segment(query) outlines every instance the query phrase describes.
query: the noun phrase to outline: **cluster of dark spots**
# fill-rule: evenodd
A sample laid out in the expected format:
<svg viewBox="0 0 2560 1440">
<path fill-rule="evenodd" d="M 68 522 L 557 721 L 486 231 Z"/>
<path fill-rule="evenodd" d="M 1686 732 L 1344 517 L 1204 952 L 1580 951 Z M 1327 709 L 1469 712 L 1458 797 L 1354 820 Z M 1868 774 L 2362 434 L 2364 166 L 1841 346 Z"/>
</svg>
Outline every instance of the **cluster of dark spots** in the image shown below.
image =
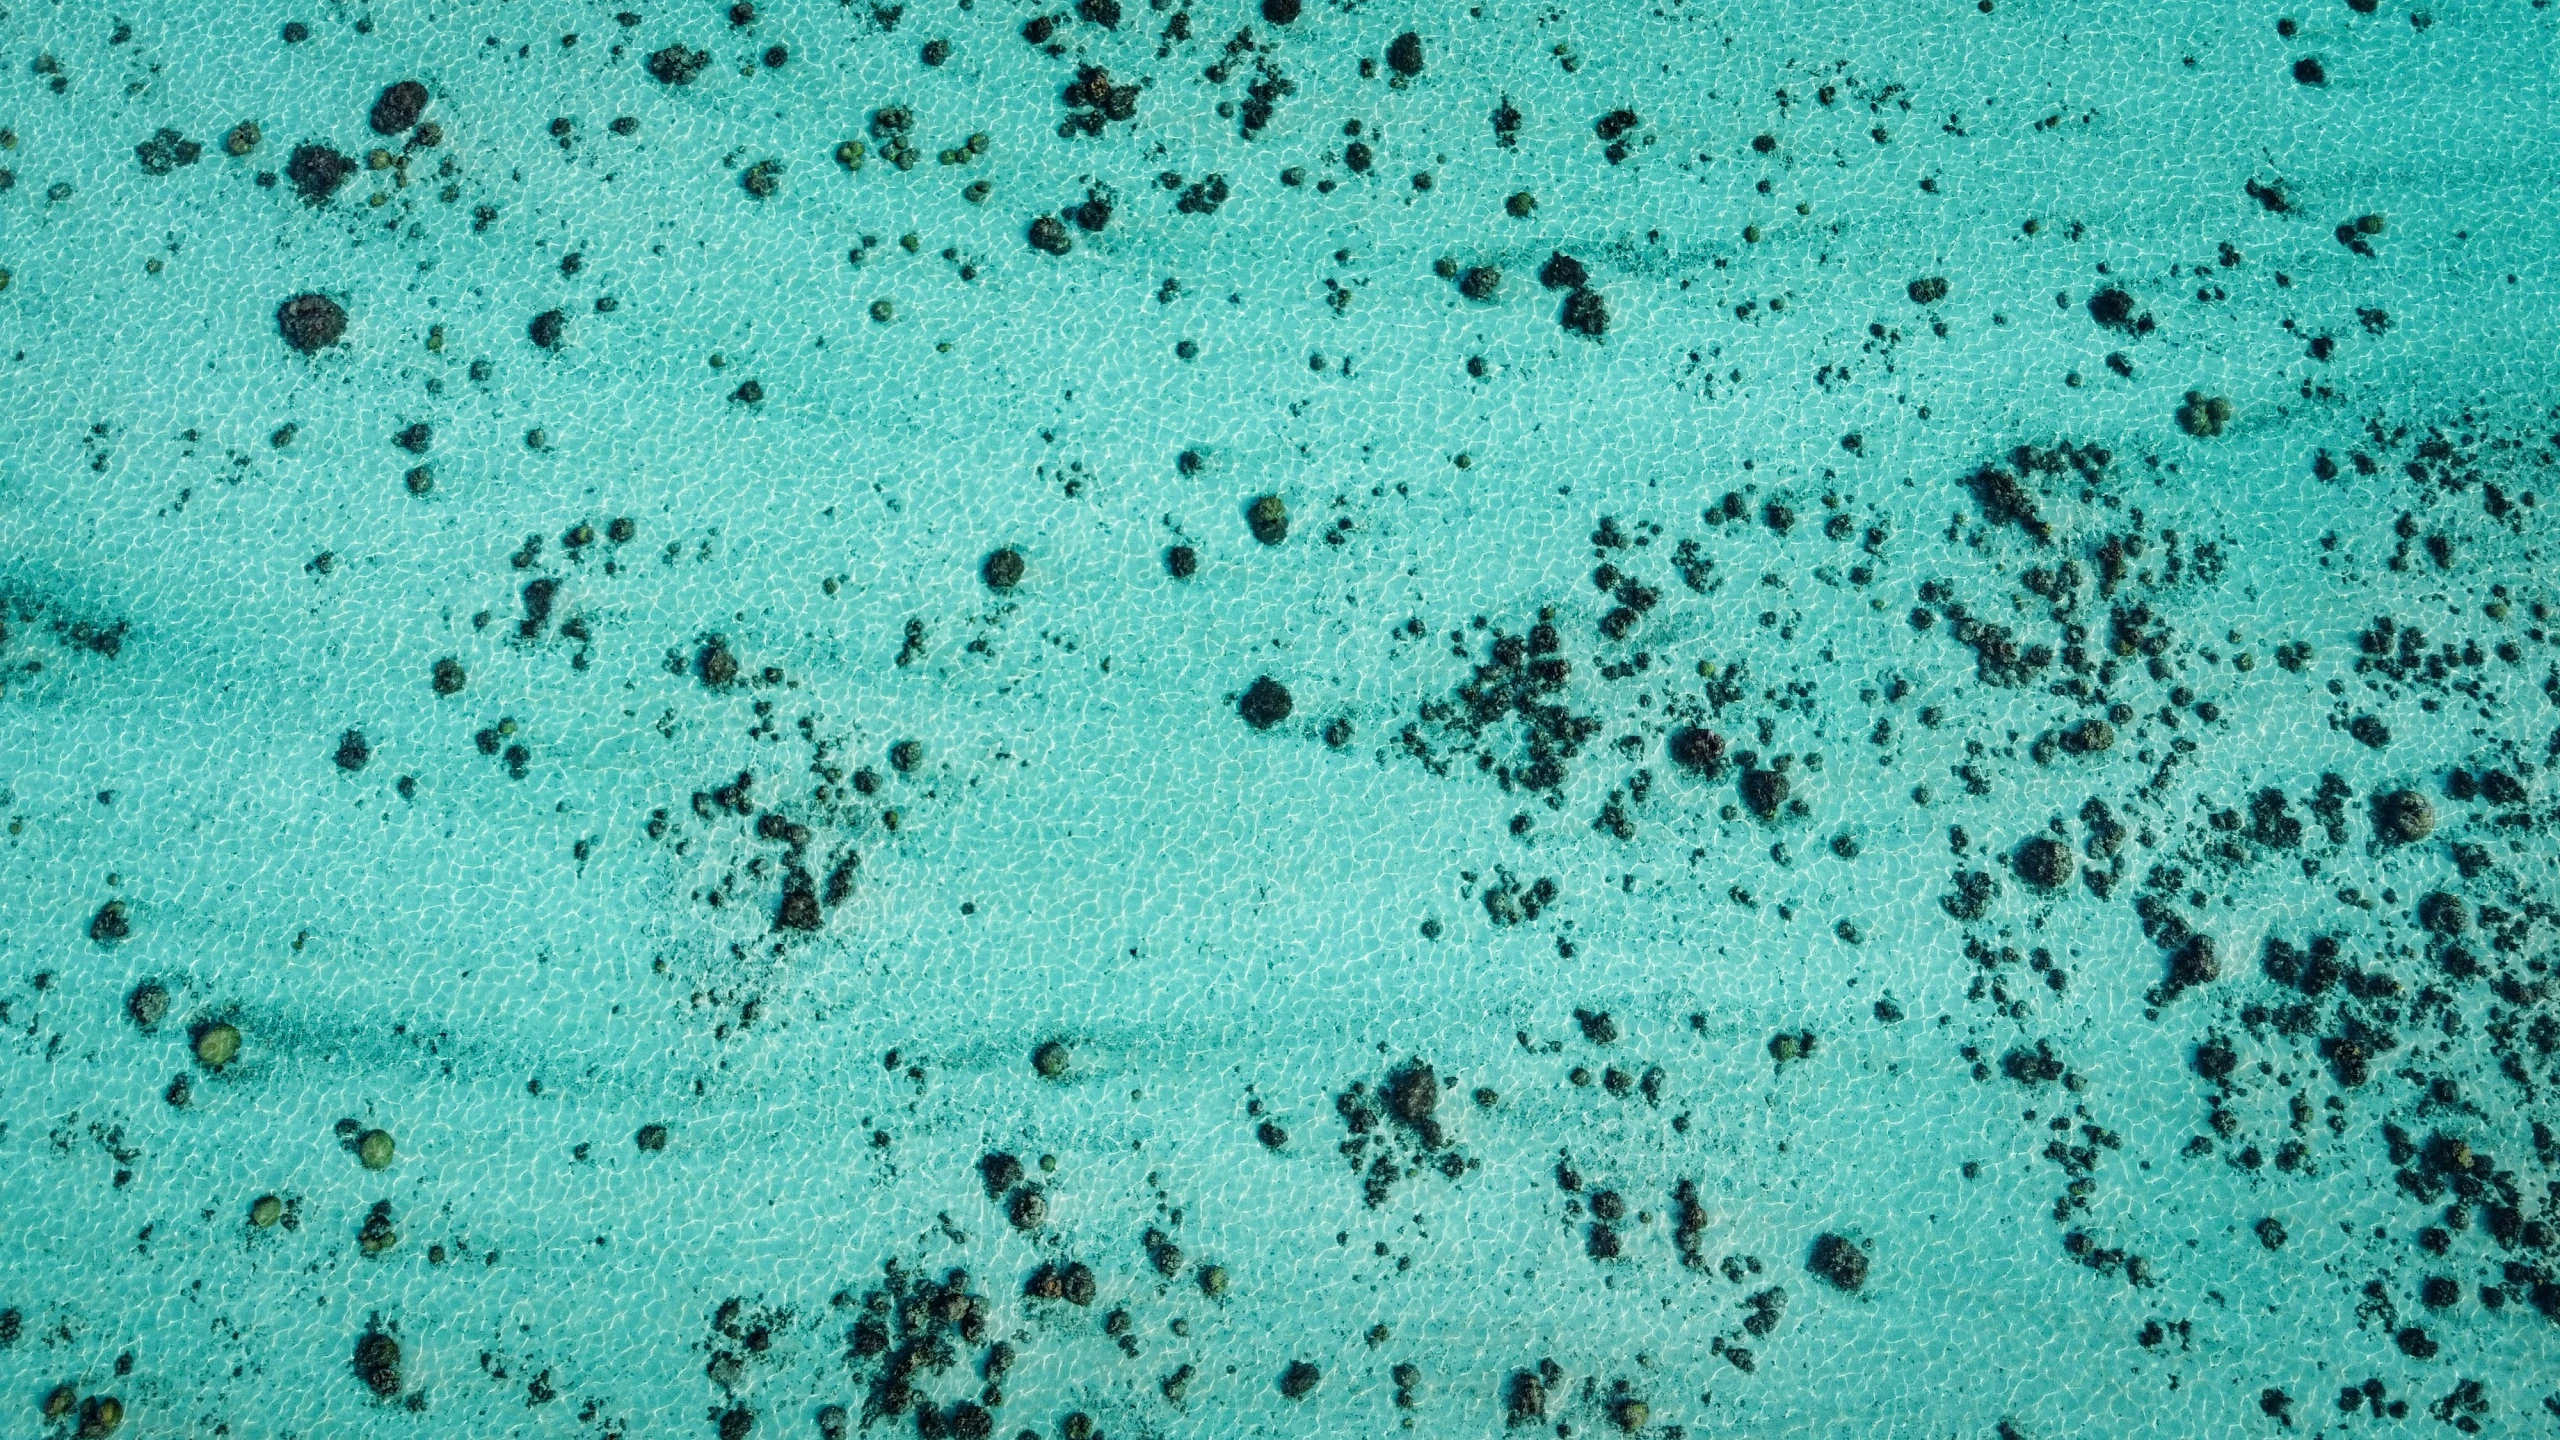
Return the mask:
<svg viewBox="0 0 2560 1440">
<path fill-rule="evenodd" d="M 1405 751 L 1435 774 L 1449 775 L 1458 755 L 1471 755 L 1478 771 L 1492 775 L 1506 791 L 1515 787 L 1550 796 L 1559 805 L 1569 764 L 1603 729 L 1599 718 L 1574 714 L 1564 698 L 1573 672 L 1551 609 L 1543 609 L 1526 635 L 1515 635 L 1480 624 L 1490 635 L 1487 657 L 1446 701 L 1427 701 L 1398 735 Z M 1510 764 L 1497 754 L 1500 733 L 1515 727 L 1526 754 Z M 1452 649 L 1462 653 L 1463 631 L 1450 635 Z M 1406 626 L 1408 636 L 1421 638 L 1420 620 Z"/>
<path fill-rule="evenodd" d="M 2176 417 L 2181 428 L 2190 435 L 2202 438 L 2219 437 L 2234 417 L 2233 405 L 2226 397 L 2207 396 L 2202 391 L 2189 390 Z"/>
<path fill-rule="evenodd" d="M 1546 289 L 1567 291 L 1558 322 L 1567 330 L 1593 340 L 1601 339 L 1606 332 L 1609 316 L 1605 300 L 1591 285 L 1587 267 L 1579 260 L 1556 250 L 1541 267 L 1538 279 Z"/>
<path fill-rule="evenodd" d="M 1955 871 L 1952 887 L 1941 899 L 1941 906 L 1950 916 L 1961 922 L 1972 923 L 1985 917 L 1999 892 L 1997 880 L 1989 872 L 1977 869 Z"/>
<path fill-rule="evenodd" d="M 558 604 L 563 582 L 555 577 L 544 576 L 533 579 L 522 588 L 521 597 L 524 614 L 518 625 L 518 638 L 528 641 L 539 639 L 546 631 Z"/>
<path fill-rule="evenodd" d="M 720 688 L 735 682 L 741 672 L 740 663 L 723 636 L 713 635 L 703 642 L 698 652 L 694 669 L 705 687 Z"/>
<path fill-rule="evenodd" d="M 1080 67 L 1074 79 L 1060 93 L 1069 113 L 1059 122 L 1055 132 L 1064 140 L 1080 136 L 1101 137 L 1107 122 L 1125 122 L 1134 120 L 1142 86 L 1134 83 L 1118 84 L 1106 68 L 1089 65 Z"/>
<path fill-rule="evenodd" d="M 645 59 L 645 69 L 652 78 L 664 84 L 679 87 L 689 85 L 710 66 L 712 58 L 708 52 L 689 48 L 677 42 L 650 54 Z"/>
<path fill-rule="evenodd" d="M 1439 1112 L 1444 1079 L 1426 1061 L 1416 1058 L 1391 1069 L 1381 1090 L 1358 1081 L 1336 1096 L 1335 1107 L 1350 1135 L 1339 1149 L 1355 1174 L 1361 1174 L 1364 1201 L 1373 1209 L 1384 1206 L 1398 1183 L 1428 1166 L 1454 1181 L 1482 1162 L 1470 1160 L 1455 1145 Z"/>
<path fill-rule="evenodd" d="M 1634 153 L 1628 138 L 1643 123 L 1633 109 L 1621 108 L 1604 113 L 1594 123 L 1594 134 L 1604 145 L 1604 157 L 1611 166 L 1621 164 Z M 1646 136 L 1643 143 L 1651 144 L 1652 136 Z"/>
<path fill-rule="evenodd" d="M 1065 208 L 1065 215 L 1087 233 L 1102 233 L 1107 227 L 1114 212 L 1113 201 L 1100 187 L 1088 188 L 1086 199 Z"/>
<path fill-rule="evenodd" d="M 1765 1047 L 1773 1063 L 1781 1069 L 1790 1064 L 1811 1058 L 1818 1048 L 1818 1036 L 1811 1030 L 1779 1031 L 1770 1038 Z"/>
<path fill-rule="evenodd" d="M 1506 927 L 1534 921 L 1559 898 L 1559 887 L 1552 877 L 1541 877 L 1525 885 L 1512 877 L 1508 871 L 1497 869 L 1495 880 L 1484 887 L 1481 902 L 1491 923 L 1499 927 Z"/>
<path fill-rule="evenodd" d="M 1081 1262 L 1043 1264 L 1027 1280 L 1024 1293 L 1028 1299 L 1060 1301 L 1082 1308 L 1090 1307 L 1096 1299 L 1097 1285 L 1094 1272 Z"/>
<path fill-rule="evenodd" d="M 2067 842 L 2052 835 L 2039 835 L 2024 840 L 2013 853 L 2012 864 L 2020 879 L 2042 890 L 2057 891 L 2070 884 L 2076 868 L 2074 852 Z"/>
<path fill-rule="evenodd" d="M 2365 258 L 2375 258 L 2377 253 L 2371 241 L 2384 233 L 2387 228 L 2387 218 L 2377 213 L 2366 213 L 2338 225 L 2332 234 L 2341 246 Z M 2380 324 L 2366 319 L 2366 328 L 2373 333 L 2379 333 L 2388 328 L 2387 317 Z M 2385 312 L 2359 309 L 2359 316 L 2381 315 Z"/>
<path fill-rule="evenodd" d="M 200 143 L 186 138 L 176 129 L 163 128 L 135 147 L 135 155 L 146 174 L 163 177 L 178 168 L 195 165 L 201 158 L 203 148 Z"/>
<path fill-rule="evenodd" d="M 1176 212 L 1186 215 L 1204 216 L 1215 214 L 1231 196 L 1231 187 L 1223 174 L 1213 172 L 1180 188 L 1176 201 Z M 1180 183 L 1181 177 L 1173 172 L 1166 172 L 1161 178 L 1168 190 Z"/>
<path fill-rule="evenodd" d="M 1551 1395 L 1562 1388 L 1566 1377 L 1560 1366 L 1551 1359 L 1545 1359 L 1535 1368 L 1516 1371 L 1503 1386 L 1503 1395 L 1506 1423 L 1514 1428 L 1543 1423 L 1547 1418 Z"/>
</svg>

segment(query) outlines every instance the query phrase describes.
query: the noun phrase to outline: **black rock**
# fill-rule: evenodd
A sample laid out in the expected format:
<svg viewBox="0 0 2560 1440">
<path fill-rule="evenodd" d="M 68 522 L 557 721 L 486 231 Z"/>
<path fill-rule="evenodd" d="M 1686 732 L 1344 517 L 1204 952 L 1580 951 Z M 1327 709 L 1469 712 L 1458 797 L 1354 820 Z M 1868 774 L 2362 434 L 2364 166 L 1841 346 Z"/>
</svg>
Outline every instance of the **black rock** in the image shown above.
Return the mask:
<svg viewBox="0 0 2560 1440">
<path fill-rule="evenodd" d="M 690 49 L 679 43 L 650 54 L 645 62 L 647 71 L 653 79 L 672 86 L 688 85 L 708 67 L 712 58 L 707 52 Z"/>
<path fill-rule="evenodd" d="M 2403 844 L 2423 841 L 2431 835 L 2435 827 L 2435 813 L 2431 802 L 2423 795 L 2413 790 L 2401 789 L 2377 796 L 2372 805 L 2375 827 L 2386 843 Z"/>
<path fill-rule="evenodd" d="M 776 919 L 776 929 L 811 932 L 822 929 L 824 924 L 823 912 L 813 878 L 807 870 L 794 866 L 786 871 L 783 891 Z"/>
<path fill-rule="evenodd" d="M 1019 583 L 1025 573 L 1025 559 L 1018 550 L 1007 547 L 997 549 L 986 556 L 982 564 L 982 579 L 989 589 L 1000 592 L 1011 590 Z"/>
<path fill-rule="evenodd" d="M 546 350 L 556 350 L 564 340 L 566 319 L 565 313 L 557 308 L 538 313 L 528 324 L 527 333 L 532 343 Z"/>
<path fill-rule="evenodd" d="M 1869 1269 L 1869 1258 L 1856 1244 L 1838 1234 L 1824 1233 L 1814 1242 L 1807 1264 L 1810 1272 L 1846 1292 L 1855 1292 L 1862 1288 Z"/>
<path fill-rule="evenodd" d="M 402 1384 L 400 1370 L 402 1355 L 398 1341 L 379 1331 L 369 1331 L 359 1338 L 352 1361 L 357 1375 L 376 1396 L 388 1399 L 399 1395 Z"/>
<path fill-rule="evenodd" d="M 1278 495 L 1266 494 L 1256 498 L 1249 506 L 1247 512 L 1248 527 L 1255 540 L 1267 546 L 1275 546 L 1284 542 L 1288 533 L 1288 516 L 1285 503 Z"/>
<path fill-rule="evenodd" d="M 1913 303 L 1924 306 L 1933 304 L 1945 298 L 1949 291 L 1948 281 L 1941 277 L 1924 277 L 1910 282 L 1907 288 L 1908 297 Z"/>
<path fill-rule="evenodd" d="M 288 344 L 300 352 L 310 354 L 334 344 L 342 337 L 347 325 L 347 314 L 337 302 L 315 292 L 292 296 L 280 305 L 277 314 L 278 327 Z"/>
<path fill-rule="evenodd" d="M 1668 750 L 1672 759 L 1686 769 L 1711 777 L 1721 773 L 1725 763 L 1725 743 L 1721 736 L 1708 729 L 1692 726 L 1675 731 L 1669 739 Z"/>
<path fill-rule="evenodd" d="M 1417 33 L 1409 31 L 1396 37 L 1389 45 L 1386 54 L 1388 66 L 1398 75 L 1409 78 L 1418 76 L 1424 71 L 1425 61 L 1422 41 Z"/>
<path fill-rule="evenodd" d="M 324 145 L 307 143 L 298 146 L 291 152 L 286 169 L 287 176 L 299 195 L 308 203 L 321 204 L 330 198 L 358 168 L 354 160 Z"/>
<path fill-rule="evenodd" d="M 2424 928 L 2431 932 L 2449 937 L 2461 934 L 2470 924 L 2470 914 L 2467 906 L 2461 898 L 2442 891 L 2433 891 L 2422 897 L 2417 906 L 2417 917 Z"/>
<path fill-rule="evenodd" d="M 1072 238 L 1065 224 L 1053 215 L 1043 215 L 1033 219 L 1028 228 L 1028 240 L 1033 248 L 1054 256 L 1063 256 L 1071 251 L 1073 244 Z"/>
<path fill-rule="evenodd" d="M 2088 312 L 2098 324 L 2112 328 L 2127 328 L 2134 322 L 2136 305 L 2132 296 L 2121 288 L 2109 287 L 2094 293 L 2087 302 Z"/>
<path fill-rule="evenodd" d="M 341 769 L 351 773 L 363 769 L 370 757 L 370 746 L 365 736 L 359 730 L 349 729 L 344 732 L 333 756 L 334 761 Z"/>
<path fill-rule="evenodd" d="M 1605 299 L 1597 291 L 1585 288 L 1572 291 L 1565 300 L 1559 322 L 1567 330 L 1595 340 L 1604 336 L 1609 320 Z"/>
<path fill-rule="evenodd" d="M 2014 855 L 2014 866 L 2020 879 L 2046 890 L 2054 890 L 2068 884 L 2075 872 L 2075 858 L 2070 847 L 2059 839 L 2049 836 L 2035 836 L 2020 845 Z"/>
<path fill-rule="evenodd" d="M 1267 23 L 1284 26 L 1294 23 L 1301 15 L 1301 0 L 1262 0 L 1261 13 Z"/>
<path fill-rule="evenodd" d="M 1581 261 L 1555 250 L 1541 268 L 1538 277 L 1541 284 L 1548 289 L 1573 290 L 1585 287 L 1589 279 L 1587 268 Z"/>
<path fill-rule="evenodd" d="M 741 667 L 734 654 L 722 639 L 715 637 L 704 645 L 699 654 L 696 668 L 703 684 L 708 687 L 717 688 L 728 684 L 737 678 Z"/>
<path fill-rule="evenodd" d="M 1755 767 L 1744 771 L 1739 784 L 1742 796 L 1754 813 L 1764 819 L 1774 817 L 1790 796 L 1791 786 L 1786 776 L 1779 771 Z"/>
<path fill-rule="evenodd" d="M 1439 1103 L 1439 1083 L 1436 1074 L 1428 1064 L 1418 1059 L 1395 1071 L 1388 1079 L 1388 1107 L 1396 1118 L 1409 1126 L 1419 1128 L 1431 1120 Z"/>
<path fill-rule="evenodd" d="M 1239 699 L 1239 711 L 1243 719 L 1256 730 L 1267 730 L 1287 719 L 1293 710 L 1293 699 L 1286 687 L 1269 676 L 1256 678 Z"/>
<path fill-rule="evenodd" d="M 369 124 L 378 135 L 391 136 L 404 134 L 419 122 L 429 101 L 429 92 L 423 83 L 413 79 L 392 83 L 380 93 L 370 112 Z"/>
<path fill-rule="evenodd" d="M 153 1029 L 165 1015 L 171 999 L 166 988 L 154 982 L 144 982 L 129 993 L 127 1001 L 128 1014 L 137 1026 L 145 1030 Z"/>
</svg>

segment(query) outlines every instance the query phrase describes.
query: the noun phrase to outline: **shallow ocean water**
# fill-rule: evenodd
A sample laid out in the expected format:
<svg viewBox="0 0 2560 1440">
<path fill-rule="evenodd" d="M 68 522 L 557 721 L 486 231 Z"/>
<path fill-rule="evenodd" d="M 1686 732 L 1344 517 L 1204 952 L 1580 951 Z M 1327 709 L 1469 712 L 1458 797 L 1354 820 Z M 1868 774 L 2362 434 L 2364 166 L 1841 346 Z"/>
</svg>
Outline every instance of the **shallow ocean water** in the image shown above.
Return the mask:
<svg viewBox="0 0 2560 1440">
<path fill-rule="evenodd" d="M 952 1434 L 2208 1435 L 2560 1428 L 2560 999 L 2549 971 L 2558 672 L 2541 504 L 2560 444 L 2553 13 L 2541 4 L 1597 6 L 1167 3 L 819 5 L 755 6 L 9 6 L 0 161 L 0 1412 L 10 1433 L 723 1435 Z M 344 332 L 297 350 L 278 307 L 324 295 Z M 433 131 L 368 124 L 387 86 L 416 79 Z M 671 46 L 707 57 L 683 84 L 651 74 Z M 1090 1303 L 1032 1293 L 1081 1264 Z"/>
</svg>

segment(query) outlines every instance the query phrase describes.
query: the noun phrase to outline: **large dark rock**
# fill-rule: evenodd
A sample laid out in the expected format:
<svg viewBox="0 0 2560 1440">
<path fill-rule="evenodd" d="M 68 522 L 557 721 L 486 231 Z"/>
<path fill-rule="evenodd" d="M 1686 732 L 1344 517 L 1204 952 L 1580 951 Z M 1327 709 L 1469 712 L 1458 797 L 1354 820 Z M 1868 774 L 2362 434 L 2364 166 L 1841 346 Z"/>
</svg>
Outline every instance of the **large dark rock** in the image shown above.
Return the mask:
<svg viewBox="0 0 2560 1440">
<path fill-rule="evenodd" d="M 307 355 L 336 343 L 344 334 L 348 317 L 342 306 L 324 295 L 305 293 L 290 298 L 281 304 L 277 313 L 278 327 L 288 344 Z"/>
<path fill-rule="evenodd" d="M 305 202 L 320 204 L 332 197 L 358 167 L 353 159 L 321 144 L 308 143 L 295 147 L 289 158 L 285 175 Z"/>
<path fill-rule="evenodd" d="M 1248 724 L 1258 730 L 1267 730 L 1287 719 L 1293 708 L 1293 699 L 1284 685 L 1268 676 L 1256 678 L 1239 699 L 1239 712 Z"/>
<path fill-rule="evenodd" d="M 429 101 L 429 93 L 424 84 L 414 79 L 406 79 L 385 87 L 372 107 L 369 118 L 370 127 L 378 134 L 391 137 L 404 134 L 419 122 Z"/>
<path fill-rule="evenodd" d="M 1855 1243 L 1837 1234 L 1825 1233 L 1814 1242 L 1807 1264 L 1810 1272 L 1845 1292 L 1856 1292 L 1863 1287 L 1869 1268 L 1869 1258 Z"/>
</svg>

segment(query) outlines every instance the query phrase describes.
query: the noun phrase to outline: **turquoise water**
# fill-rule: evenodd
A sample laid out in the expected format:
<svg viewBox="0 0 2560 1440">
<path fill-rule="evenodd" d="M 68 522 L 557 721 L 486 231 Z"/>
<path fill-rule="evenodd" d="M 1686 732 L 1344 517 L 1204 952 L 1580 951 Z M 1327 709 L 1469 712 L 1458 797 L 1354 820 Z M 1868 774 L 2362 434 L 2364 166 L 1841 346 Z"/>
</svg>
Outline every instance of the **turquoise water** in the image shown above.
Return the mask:
<svg viewBox="0 0 2560 1440">
<path fill-rule="evenodd" d="M 2560 440 L 2553 14 L 2541 4 L 1411 7 L 1217 3 L 815 5 L 758 6 L 10 7 L 0 188 L 0 1424 L 22 1435 L 1893 1435 L 2552 1434 L 2560 1424 L 2560 1183 L 2548 768 L 2560 750 L 2544 505 Z"/>
</svg>

